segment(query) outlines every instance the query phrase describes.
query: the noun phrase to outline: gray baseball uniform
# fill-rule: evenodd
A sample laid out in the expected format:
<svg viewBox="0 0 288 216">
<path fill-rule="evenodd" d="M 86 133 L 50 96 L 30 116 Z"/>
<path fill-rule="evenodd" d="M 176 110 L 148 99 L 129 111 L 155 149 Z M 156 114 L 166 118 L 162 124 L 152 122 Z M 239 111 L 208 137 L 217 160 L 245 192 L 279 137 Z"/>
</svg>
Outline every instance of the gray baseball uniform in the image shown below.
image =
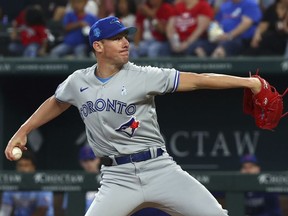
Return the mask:
<svg viewBox="0 0 288 216">
<path fill-rule="evenodd" d="M 168 69 L 138 66 L 128 62 L 123 68 L 106 82 L 101 82 L 95 75 L 95 69 L 97 65 L 74 72 L 57 88 L 55 95 L 58 100 L 67 102 L 77 107 L 86 127 L 87 138 L 95 154 L 99 157 L 108 156 L 113 159 L 114 166 L 101 166 L 102 178 L 101 187 L 94 201 L 86 214 L 88 216 L 100 215 L 111 216 L 128 216 L 139 208 L 147 206 L 157 207 L 173 215 L 198 216 L 223 216 L 227 214 L 205 187 L 180 168 L 166 152 L 165 144 L 159 129 L 154 98 L 157 95 L 173 92 L 177 89 L 179 78 L 179 72 L 174 69 Z M 151 159 L 144 161 L 127 163 L 115 166 L 115 157 L 149 150 L 151 154 Z M 165 152 L 159 156 L 157 152 L 160 147 Z"/>
</svg>

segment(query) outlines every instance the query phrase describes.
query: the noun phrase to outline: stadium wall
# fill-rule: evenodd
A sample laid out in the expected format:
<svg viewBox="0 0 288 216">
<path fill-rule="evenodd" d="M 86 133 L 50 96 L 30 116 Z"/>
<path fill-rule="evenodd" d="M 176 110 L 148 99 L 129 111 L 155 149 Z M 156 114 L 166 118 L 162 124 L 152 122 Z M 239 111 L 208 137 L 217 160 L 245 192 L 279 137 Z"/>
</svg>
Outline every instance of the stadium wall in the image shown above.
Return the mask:
<svg viewBox="0 0 288 216">
<path fill-rule="evenodd" d="M 168 94 L 156 97 L 158 116 L 160 127 L 167 143 L 167 150 L 180 165 L 186 170 L 217 171 L 234 171 L 239 169 L 239 157 L 246 153 L 255 153 L 261 162 L 263 170 L 272 171 L 279 171 L 286 170 L 288 159 L 286 155 L 288 148 L 287 142 L 288 138 L 287 129 L 288 118 L 282 119 L 278 127 L 273 131 L 262 130 L 256 127 L 253 119 L 249 116 L 243 114 L 242 107 L 243 89 L 234 89 L 232 90 L 219 90 L 215 91 L 205 90 L 183 93 Z M 0 62 L 0 106 L 1 110 L 0 119 L 0 149 L 2 153 L 9 139 L 18 128 L 46 98 L 54 94 L 56 88 L 69 74 L 78 69 L 94 64 L 93 59 L 80 60 L 22 59 L 13 58 L 9 59 L 2 58 Z M 68 110 L 64 114 L 35 131 L 29 137 L 28 146 L 39 154 L 39 165 L 41 169 L 58 170 L 71 170 L 78 169 L 77 153 L 80 146 L 85 143 L 84 126 L 77 109 L 73 107 Z M 140 59 L 133 61 L 137 64 L 145 66 L 149 65 L 161 67 L 175 68 L 181 71 L 212 72 L 248 76 L 250 71 L 254 72 L 259 69 L 262 76 L 266 79 L 282 93 L 288 85 L 288 60 L 277 58 L 229 58 L 221 60 L 209 59 L 181 58 L 162 58 L 160 59 Z M 3 154 L 0 154 L 0 169 L 10 170 L 14 166 L 5 159 Z M 288 99 L 284 98 L 285 102 L 284 106 L 288 111 Z"/>
</svg>

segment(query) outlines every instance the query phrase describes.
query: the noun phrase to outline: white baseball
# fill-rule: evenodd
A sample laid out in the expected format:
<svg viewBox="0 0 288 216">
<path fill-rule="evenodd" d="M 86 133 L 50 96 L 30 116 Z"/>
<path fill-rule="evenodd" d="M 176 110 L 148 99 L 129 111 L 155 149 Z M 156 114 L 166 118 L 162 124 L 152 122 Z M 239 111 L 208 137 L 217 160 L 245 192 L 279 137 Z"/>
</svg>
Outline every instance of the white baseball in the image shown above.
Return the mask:
<svg viewBox="0 0 288 216">
<path fill-rule="evenodd" d="M 22 150 L 18 147 L 14 147 L 12 151 L 12 154 L 15 160 L 19 160 L 22 156 Z"/>
</svg>

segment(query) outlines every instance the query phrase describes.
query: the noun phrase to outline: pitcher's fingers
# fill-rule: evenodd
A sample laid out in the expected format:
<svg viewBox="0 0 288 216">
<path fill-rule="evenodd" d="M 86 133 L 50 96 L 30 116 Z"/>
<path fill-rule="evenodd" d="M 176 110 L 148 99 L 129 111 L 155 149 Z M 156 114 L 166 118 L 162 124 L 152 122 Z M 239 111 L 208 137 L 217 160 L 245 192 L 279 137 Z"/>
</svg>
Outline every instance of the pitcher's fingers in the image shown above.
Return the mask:
<svg viewBox="0 0 288 216">
<path fill-rule="evenodd" d="M 11 149 L 7 147 L 5 150 L 5 155 L 8 160 L 13 161 L 14 158 L 12 154 L 12 149 L 10 150 Z"/>
<path fill-rule="evenodd" d="M 13 148 L 17 146 L 18 147 L 23 151 L 23 150 L 27 150 L 27 147 L 25 147 L 25 143 L 22 144 L 19 140 L 18 142 L 14 140 L 10 140 L 8 143 L 8 145 L 6 147 L 5 151 L 5 155 L 8 160 L 13 161 L 14 159 L 14 157 L 12 153 Z"/>
</svg>

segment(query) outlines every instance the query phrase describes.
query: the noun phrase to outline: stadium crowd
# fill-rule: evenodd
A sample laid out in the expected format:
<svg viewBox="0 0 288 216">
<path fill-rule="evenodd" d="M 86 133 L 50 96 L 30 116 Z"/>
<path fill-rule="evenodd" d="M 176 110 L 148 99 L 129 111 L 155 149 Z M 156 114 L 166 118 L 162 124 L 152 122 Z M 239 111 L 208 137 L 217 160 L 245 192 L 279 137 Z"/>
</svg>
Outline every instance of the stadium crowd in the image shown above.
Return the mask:
<svg viewBox="0 0 288 216">
<path fill-rule="evenodd" d="M 1 1 L 0 9 L 1 29 L 1 56 L 47 57 L 56 58 L 61 57 L 84 58 L 93 56 L 88 40 L 89 27 L 100 18 L 111 15 L 119 17 L 126 26 L 136 26 L 138 30 L 135 36 L 129 38 L 130 44 L 130 54 L 132 58 L 147 57 L 178 56 L 187 56 L 222 58 L 228 56 L 288 56 L 288 52 L 286 48 L 288 29 L 288 0 L 143 0 L 64 0 L 58 1 L 30 0 L 20 1 L 13 0 L 9 1 Z"/>
</svg>

